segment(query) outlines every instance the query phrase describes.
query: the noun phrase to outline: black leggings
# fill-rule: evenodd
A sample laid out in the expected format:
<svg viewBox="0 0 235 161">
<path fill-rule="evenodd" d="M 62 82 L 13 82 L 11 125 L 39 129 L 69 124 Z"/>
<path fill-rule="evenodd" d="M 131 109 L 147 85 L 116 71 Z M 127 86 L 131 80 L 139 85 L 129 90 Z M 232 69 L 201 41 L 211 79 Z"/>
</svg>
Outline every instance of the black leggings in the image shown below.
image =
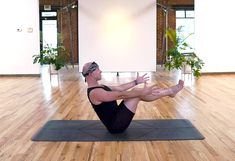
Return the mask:
<svg viewBox="0 0 235 161">
<path fill-rule="evenodd" d="M 110 133 L 121 133 L 127 129 L 131 122 L 134 116 L 134 113 L 132 112 L 125 106 L 124 101 L 122 101 L 119 106 L 117 111 L 116 114 L 107 128 Z"/>
</svg>

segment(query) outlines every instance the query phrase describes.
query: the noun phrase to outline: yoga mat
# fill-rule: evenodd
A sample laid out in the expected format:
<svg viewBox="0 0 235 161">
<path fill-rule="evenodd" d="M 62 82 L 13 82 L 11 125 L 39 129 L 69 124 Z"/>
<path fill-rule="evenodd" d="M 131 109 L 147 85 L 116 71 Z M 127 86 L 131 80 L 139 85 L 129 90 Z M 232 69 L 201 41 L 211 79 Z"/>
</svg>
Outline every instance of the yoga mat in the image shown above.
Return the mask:
<svg viewBox="0 0 235 161">
<path fill-rule="evenodd" d="M 189 120 L 181 119 L 161 119 L 157 120 L 133 120 L 127 130 L 122 133 L 117 134 L 113 134 L 109 133 L 100 120 L 53 120 L 49 121 L 32 137 L 32 141 L 146 141 L 169 140 L 200 140 L 204 139 L 203 135 L 195 128 Z"/>
</svg>

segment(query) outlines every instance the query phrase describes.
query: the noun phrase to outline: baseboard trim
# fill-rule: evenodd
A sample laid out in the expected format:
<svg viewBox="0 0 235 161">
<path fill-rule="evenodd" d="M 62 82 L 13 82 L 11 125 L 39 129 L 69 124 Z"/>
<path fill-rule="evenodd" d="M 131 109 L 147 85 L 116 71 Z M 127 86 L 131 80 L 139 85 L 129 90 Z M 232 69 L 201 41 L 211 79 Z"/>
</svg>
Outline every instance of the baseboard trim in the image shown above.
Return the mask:
<svg viewBox="0 0 235 161">
<path fill-rule="evenodd" d="M 42 75 L 38 74 L 0 74 L 0 77 L 39 77 Z"/>
<path fill-rule="evenodd" d="M 201 73 L 201 75 L 217 75 L 222 74 L 220 75 L 225 74 L 235 74 L 235 72 L 204 72 L 206 73 Z"/>
</svg>

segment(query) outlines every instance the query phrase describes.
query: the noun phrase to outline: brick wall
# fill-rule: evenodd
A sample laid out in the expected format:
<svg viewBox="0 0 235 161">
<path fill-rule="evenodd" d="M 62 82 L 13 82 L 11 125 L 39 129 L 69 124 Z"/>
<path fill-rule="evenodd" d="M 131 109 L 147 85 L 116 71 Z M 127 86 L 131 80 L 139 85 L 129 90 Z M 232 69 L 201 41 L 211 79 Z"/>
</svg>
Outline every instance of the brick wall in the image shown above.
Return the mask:
<svg viewBox="0 0 235 161">
<path fill-rule="evenodd" d="M 193 5 L 194 4 L 194 0 L 168 0 L 168 4 L 173 5 Z"/>
<path fill-rule="evenodd" d="M 165 61 L 165 54 L 164 39 L 165 19 L 165 14 L 163 10 L 158 6 L 157 13 L 157 49 L 156 53 L 157 57 L 157 64 L 163 64 Z M 77 9 L 72 9 L 71 12 L 71 16 L 73 39 L 74 62 L 77 63 L 78 57 L 78 27 L 78 18 Z M 65 40 L 65 44 L 64 44 L 67 49 L 72 49 L 70 48 L 70 40 L 67 17 L 68 19 L 68 14 L 66 11 L 62 11 L 64 12 L 59 13 L 58 20 L 58 29 L 64 36 Z M 192 5 L 194 4 L 194 0 L 158 0 L 157 2 L 165 6 L 178 5 L 182 5 L 180 6 L 187 5 Z M 65 5 L 70 4 L 75 0 L 39 0 L 40 6 L 46 5 L 59 6 L 67 6 Z M 176 24 L 175 13 L 176 12 L 170 9 L 168 13 L 168 26 L 172 28 L 175 28 Z M 168 48 L 172 45 L 170 41 L 168 41 Z"/>
</svg>

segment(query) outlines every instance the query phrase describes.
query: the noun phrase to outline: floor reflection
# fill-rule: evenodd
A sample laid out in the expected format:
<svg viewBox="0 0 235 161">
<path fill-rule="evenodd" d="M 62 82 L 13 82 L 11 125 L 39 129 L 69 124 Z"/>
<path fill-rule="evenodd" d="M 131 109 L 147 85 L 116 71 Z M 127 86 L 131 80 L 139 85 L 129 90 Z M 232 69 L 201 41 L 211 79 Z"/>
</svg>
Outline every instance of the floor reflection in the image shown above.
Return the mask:
<svg viewBox="0 0 235 161">
<path fill-rule="evenodd" d="M 49 67 L 48 65 L 44 65 L 42 66 L 41 67 L 41 79 L 44 90 L 43 89 L 44 95 L 46 100 L 50 100 L 52 95 L 52 89 L 58 87 L 59 87 L 59 73 L 57 74 L 50 74 Z"/>
</svg>

